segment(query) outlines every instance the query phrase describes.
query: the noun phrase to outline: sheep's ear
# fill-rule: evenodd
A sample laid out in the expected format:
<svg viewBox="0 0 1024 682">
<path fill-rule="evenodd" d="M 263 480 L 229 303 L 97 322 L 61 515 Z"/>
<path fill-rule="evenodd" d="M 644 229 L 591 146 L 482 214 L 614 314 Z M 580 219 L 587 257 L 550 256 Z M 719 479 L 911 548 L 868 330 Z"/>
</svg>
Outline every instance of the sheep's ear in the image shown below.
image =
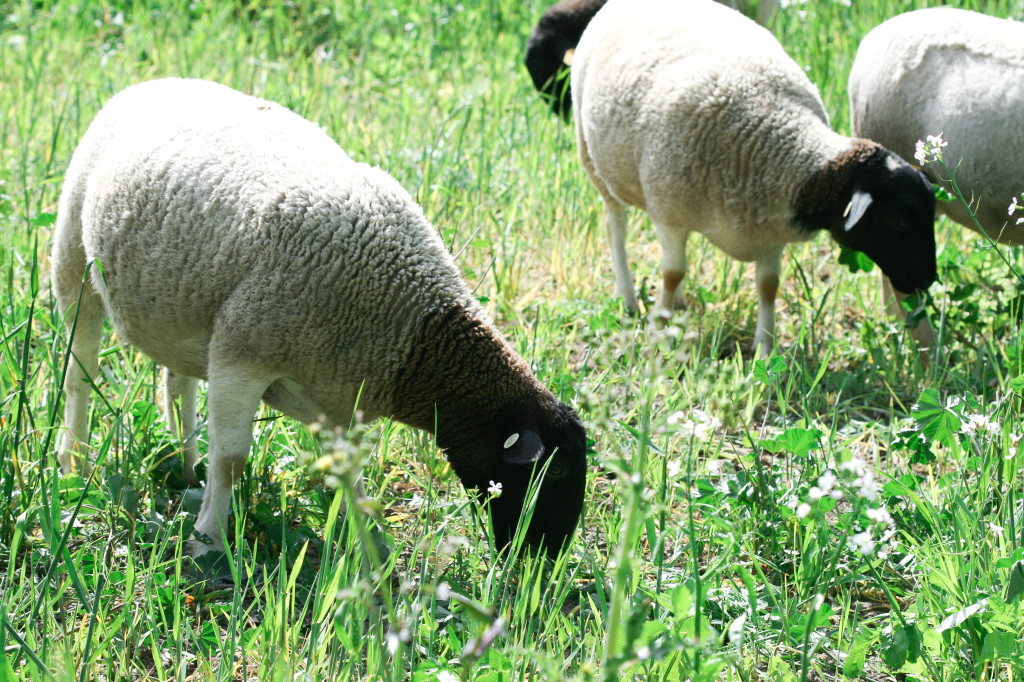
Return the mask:
<svg viewBox="0 0 1024 682">
<path fill-rule="evenodd" d="M 534 430 L 526 429 L 510 433 L 504 441 L 502 445 L 501 455 L 505 462 L 510 464 L 527 465 L 534 463 L 544 455 L 544 446 L 538 434 Z"/>
<path fill-rule="evenodd" d="M 873 199 L 870 193 L 860 189 L 855 189 L 852 196 L 851 201 L 847 208 L 845 215 L 846 218 L 844 228 L 848 232 L 860 221 L 872 203 Z"/>
</svg>

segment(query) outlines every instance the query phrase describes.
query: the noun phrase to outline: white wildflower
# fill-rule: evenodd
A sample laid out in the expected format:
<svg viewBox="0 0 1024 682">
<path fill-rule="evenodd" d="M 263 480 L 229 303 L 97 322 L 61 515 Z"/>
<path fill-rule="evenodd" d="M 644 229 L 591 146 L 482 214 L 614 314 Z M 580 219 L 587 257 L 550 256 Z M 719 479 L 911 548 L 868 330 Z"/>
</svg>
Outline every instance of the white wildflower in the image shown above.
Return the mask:
<svg viewBox="0 0 1024 682">
<path fill-rule="evenodd" d="M 877 508 L 869 508 L 865 510 L 865 514 L 872 523 L 876 525 L 882 525 L 887 527 L 893 525 L 893 519 L 887 510 L 881 506 Z"/>
<path fill-rule="evenodd" d="M 672 460 L 667 463 L 667 473 L 669 477 L 673 478 L 679 475 L 681 471 L 681 460 Z"/>
<path fill-rule="evenodd" d="M 703 440 L 712 434 L 723 425 L 717 417 L 709 415 L 700 409 L 692 409 L 689 419 L 682 411 L 677 411 L 668 417 L 667 423 L 671 425 L 679 424 L 679 432 L 685 436 Z"/>
<path fill-rule="evenodd" d="M 837 477 L 830 471 L 826 471 L 823 475 L 818 478 L 818 487 L 820 487 L 824 494 L 828 494 L 835 486 L 838 481 Z"/>
<path fill-rule="evenodd" d="M 949 144 L 943 141 L 941 131 L 937 136 L 927 135 L 925 141 L 918 140 L 915 146 L 915 159 L 922 164 L 932 161 L 942 161 L 942 148 Z"/>
<path fill-rule="evenodd" d="M 644 646 L 637 650 L 636 655 L 638 659 L 642 661 L 649 659 L 652 653 L 650 647 Z"/>
<path fill-rule="evenodd" d="M 410 641 L 411 636 L 408 628 L 401 628 L 397 633 L 393 630 L 389 630 L 385 636 L 387 649 L 388 649 L 392 656 L 394 656 L 398 650 L 400 643 Z"/>
<path fill-rule="evenodd" d="M 992 434 L 998 433 L 999 429 L 998 425 L 987 417 L 983 415 L 971 415 L 966 423 L 962 425 L 961 431 L 972 436 L 983 434 L 985 433 Z"/>
<path fill-rule="evenodd" d="M 1004 527 L 991 522 L 990 521 L 987 525 L 991 533 L 997 538 L 1001 536 L 1003 532 Z"/>
<path fill-rule="evenodd" d="M 881 491 L 881 486 L 876 480 L 871 470 L 865 469 L 863 473 L 854 481 L 854 487 L 858 489 L 859 496 L 867 500 L 874 502 Z"/>
<path fill-rule="evenodd" d="M 436 675 L 436 680 L 439 682 L 458 682 L 458 678 L 451 672 L 446 670 L 439 670 Z"/>
<path fill-rule="evenodd" d="M 848 461 L 844 462 L 838 467 L 841 472 L 848 472 L 854 474 L 855 476 L 859 476 L 864 472 L 866 465 L 864 461 L 858 457 L 854 457 Z"/>
<path fill-rule="evenodd" d="M 1018 197 L 1014 196 L 1011 203 L 1008 208 L 1008 215 L 1012 215 L 1018 208 L 1017 198 Z"/>
<path fill-rule="evenodd" d="M 487 489 L 488 494 L 494 497 L 499 497 L 502 492 L 502 484 L 493 480 L 489 480 L 489 486 Z"/>
<path fill-rule="evenodd" d="M 796 514 L 799 518 L 803 519 L 809 514 L 811 510 L 811 506 L 807 503 L 801 503 L 796 510 Z"/>
<path fill-rule="evenodd" d="M 852 536 L 851 540 L 855 548 L 864 556 L 870 555 L 875 550 L 876 542 L 872 537 L 870 532 L 865 531 Z"/>
</svg>

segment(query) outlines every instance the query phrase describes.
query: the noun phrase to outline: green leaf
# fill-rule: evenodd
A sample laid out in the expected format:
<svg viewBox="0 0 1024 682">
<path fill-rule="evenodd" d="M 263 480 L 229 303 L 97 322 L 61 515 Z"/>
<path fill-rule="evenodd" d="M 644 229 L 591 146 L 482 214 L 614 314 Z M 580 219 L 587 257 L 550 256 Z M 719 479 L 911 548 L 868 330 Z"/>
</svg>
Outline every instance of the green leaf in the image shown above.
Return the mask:
<svg viewBox="0 0 1024 682">
<path fill-rule="evenodd" d="M 1024 394 L 1024 375 L 1020 375 L 1011 380 L 1009 384 L 1010 390 L 1016 393 L 1020 394 Z"/>
<path fill-rule="evenodd" d="M 843 666 L 843 675 L 848 678 L 860 678 L 865 665 L 867 651 L 875 636 L 865 628 L 860 628 L 855 637 Z"/>
<path fill-rule="evenodd" d="M 935 389 L 929 388 L 922 392 L 917 402 L 911 410 L 914 417 L 925 436 L 931 440 L 936 441 L 948 446 L 960 431 L 961 421 L 955 413 L 943 405 L 939 393 Z"/>
<path fill-rule="evenodd" d="M 684 584 L 680 584 L 672 590 L 671 600 L 673 613 L 677 619 L 685 618 L 690 615 L 690 611 L 692 604 L 692 595 L 688 587 Z"/>
<path fill-rule="evenodd" d="M 1018 560 L 1011 568 L 1009 574 L 1004 599 L 1006 603 L 1017 601 L 1024 592 L 1024 560 Z"/>
<path fill-rule="evenodd" d="M 1013 656 L 1015 645 L 1017 639 L 1014 633 L 1006 632 L 990 632 L 985 635 L 982 647 L 981 658 L 985 661 L 992 661 L 1002 658 L 1009 658 Z"/>
<path fill-rule="evenodd" d="M 914 663 L 921 657 L 923 646 L 923 634 L 916 623 L 909 623 L 904 626 L 907 642 L 907 657 L 909 662 Z"/>
<path fill-rule="evenodd" d="M 45 212 L 28 221 L 33 225 L 39 227 L 48 227 L 54 225 L 56 218 L 56 214 Z"/>
<path fill-rule="evenodd" d="M 787 368 L 786 362 L 783 356 L 771 356 L 768 360 L 760 359 L 755 361 L 752 372 L 753 376 L 760 382 L 765 385 L 770 385 L 771 380 L 784 374 Z"/>
<path fill-rule="evenodd" d="M 876 265 L 865 253 L 841 246 L 838 260 L 841 265 L 845 265 L 852 273 L 863 272 L 869 272 L 873 270 Z"/>
<path fill-rule="evenodd" d="M 894 627 L 890 624 L 883 629 L 880 639 L 881 651 L 881 655 L 884 662 L 891 668 L 899 668 L 903 666 L 907 659 L 909 644 L 907 640 L 906 632 L 902 626 Z"/>
<path fill-rule="evenodd" d="M 822 433 L 815 429 L 790 428 L 776 438 L 758 439 L 758 445 L 773 454 L 783 451 L 789 452 L 797 456 L 806 456 L 811 450 L 821 448 L 820 441 Z"/>
</svg>

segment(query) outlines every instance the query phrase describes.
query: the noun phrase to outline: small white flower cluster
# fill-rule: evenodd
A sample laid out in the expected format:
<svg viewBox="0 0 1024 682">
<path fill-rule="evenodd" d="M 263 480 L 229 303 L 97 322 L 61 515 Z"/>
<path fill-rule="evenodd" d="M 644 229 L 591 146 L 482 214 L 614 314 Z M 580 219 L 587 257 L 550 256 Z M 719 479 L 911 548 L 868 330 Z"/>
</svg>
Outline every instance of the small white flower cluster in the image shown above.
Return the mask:
<svg viewBox="0 0 1024 682">
<path fill-rule="evenodd" d="M 826 497 L 839 501 L 845 497 L 844 489 L 840 485 L 845 481 L 846 489 L 855 493 L 863 502 L 878 503 L 882 488 L 874 472 L 862 459 L 855 457 L 839 465 L 837 473 L 827 469 L 807 491 L 807 501 L 800 502 L 793 494 L 784 503 L 794 510 L 797 517 L 802 519 L 810 515 L 818 501 Z M 877 552 L 880 558 L 887 558 L 888 554 L 896 545 L 894 537 L 896 531 L 893 518 L 884 506 L 864 506 L 864 513 L 869 525 L 847 539 L 848 547 L 866 557 Z"/>
<path fill-rule="evenodd" d="M 678 425 L 679 432 L 685 436 L 703 440 L 712 435 L 723 425 L 717 417 L 709 415 L 700 409 L 692 409 L 689 417 L 682 411 L 678 411 L 670 415 L 666 420 L 669 425 Z"/>
<path fill-rule="evenodd" d="M 816 501 L 828 495 L 837 500 L 843 499 L 843 492 L 834 486 L 839 482 L 836 476 L 831 470 L 827 471 L 818 478 L 817 485 L 810 488 L 808 492 L 808 498 L 812 501 Z"/>
<path fill-rule="evenodd" d="M 1016 195 L 1014 196 L 1010 205 L 1008 208 L 1008 215 L 1013 216 L 1014 212 L 1019 211 L 1024 211 L 1024 205 L 1018 204 Z M 1016 224 L 1020 224 L 1024 223 L 1024 217 L 1017 218 Z"/>
<path fill-rule="evenodd" d="M 828 470 L 817 479 L 816 485 L 810 487 L 807 494 L 807 498 L 814 503 L 827 496 L 831 497 L 836 500 L 842 499 L 844 495 L 843 491 L 836 486 L 839 480 L 832 471 Z M 802 519 L 810 514 L 812 507 L 809 502 L 798 503 L 796 496 L 791 496 L 785 504 L 793 508 L 797 516 Z"/>
<path fill-rule="evenodd" d="M 502 490 L 502 482 L 496 482 L 493 480 L 489 480 L 489 486 L 487 489 L 488 494 L 493 497 L 500 497 Z"/>
<path fill-rule="evenodd" d="M 931 161 L 942 161 L 942 148 L 949 144 L 943 141 L 941 131 L 937 136 L 930 135 L 926 136 L 926 141 L 918 140 L 916 143 L 915 159 L 922 165 Z"/>
<path fill-rule="evenodd" d="M 842 463 L 839 467 L 840 472 L 850 474 L 854 478 L 852 486 L 857 489 L 859 496 L 871 502 L 876 501 L 881 491 L 881 486 L 875 477 L 873 470 L 869 469 L 864 461 L 858 457 L 854 457 L 848 461 Z"/>
<path fill-rule="evenodd" d="M 999 433 L 999 425 L 984 415 L 970 415 L 967 421 L 962 424 L 961 432 L 973 437 L 987 434 L 991 436 Z"/>
</svg>

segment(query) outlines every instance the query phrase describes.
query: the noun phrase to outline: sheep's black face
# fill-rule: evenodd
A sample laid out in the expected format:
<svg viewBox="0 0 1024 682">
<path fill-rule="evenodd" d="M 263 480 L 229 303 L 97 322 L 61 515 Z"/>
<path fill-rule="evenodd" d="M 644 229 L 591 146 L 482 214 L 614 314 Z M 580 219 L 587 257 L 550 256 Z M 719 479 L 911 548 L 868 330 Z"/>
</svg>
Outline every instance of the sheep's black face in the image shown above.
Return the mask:
<svg viewBox="0 0 1024 682">
<path fill-rule="evenodd" d="M 935 196 L 931 185 L 926 176 L 891 152 L 885 151 L 863 167 L 855 179 L 848 209 L 842 223 L 830 229 L 833 237 L 844 246 L 861 251 L 870 257 L 890 279 L 896 290 L 906 293 L 926 290 L 937 278 L 936 253 L 934 234 Z"/>
<path fill-rule="evenodd" d="M 571 98 L 568 85 L 569 68 L 565 61 L 566 51 L 575 47 L 575 41 L 570 41 L 548 29 L 538 27 L 529 38 L 524 62 L 536 89 L 546 96 L 553 110 L 564 119 L 568 120 L 571 110 Z"/>
<path fill-rule="evenodd" d="M 547 96 L 553 110 L 567 121 L 571 112 L 571 98 L 569 90 L 569 67 L 572 51 L 577 45 L 583 32 L 593 17 L 605 4 L 607 0 L 561 0 L 547 10 L 528 40 L 524 61 L 536 89 Z"/>
<path fill-rule="evenodd" d="M 490 498 L 488 505 L 496 546 L 500 549 L 512 541 L 526 505 L 531 479 L 547 467 L 525 535 L 526 541 L 554 556 L 570 541 L 582 513 L 586 473 L 586 434 L 580 419 L 570 407 L 552 398 L 543 410 L 526 403 L 507 407 L 485 430 L 474 446 L 476 466 L 460 466 L 462 458 L 451 457 L 453 467 L 468 490 L 476 489 L 482 501 Z M 488 489 L 494 489 L 492 482 L 501 486 L 500 496 L 492 497 Z"/>
</svg>

